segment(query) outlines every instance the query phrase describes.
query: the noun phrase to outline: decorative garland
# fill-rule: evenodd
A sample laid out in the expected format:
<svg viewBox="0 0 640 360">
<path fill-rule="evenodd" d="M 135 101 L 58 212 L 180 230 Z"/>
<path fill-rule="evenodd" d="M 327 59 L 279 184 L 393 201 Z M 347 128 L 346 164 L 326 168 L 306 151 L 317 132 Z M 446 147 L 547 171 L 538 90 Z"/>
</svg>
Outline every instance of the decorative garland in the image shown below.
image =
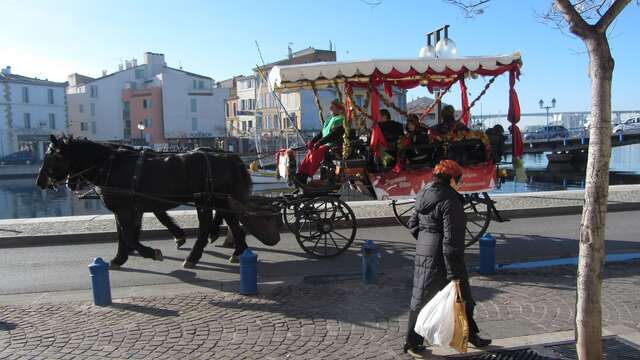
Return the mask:
<svg viewBox="0 0 640 360">
<path fill-rule="evenodd" d="M 387 108 L 391 108 L 392 109 L 398 113 L 406 117 L 408 117 L 410 114 L 406 111 L 397 106 L 387 97 L 386 93 L 382 94 L 378 92 L 377 88 L 373 87 L 371 87 L 373 91 L 377 93 L 379 98 L 381 99 Z"/>
<path fill-rule="evenodd" d="M 498 75 L 497 75 L 493 77 L 486 83 L 483 89 L 479 94 L 471 103 L 466 110 L 466 111 L 461 113 L 460 117 L 458 117 L 457 121 L 460 121 L 466 112 L 469 112 L 472 107 L 478 102 L 481 97 L 485 95 L 489 88 L 493 83 L 496 79 Z"/>
</svg>

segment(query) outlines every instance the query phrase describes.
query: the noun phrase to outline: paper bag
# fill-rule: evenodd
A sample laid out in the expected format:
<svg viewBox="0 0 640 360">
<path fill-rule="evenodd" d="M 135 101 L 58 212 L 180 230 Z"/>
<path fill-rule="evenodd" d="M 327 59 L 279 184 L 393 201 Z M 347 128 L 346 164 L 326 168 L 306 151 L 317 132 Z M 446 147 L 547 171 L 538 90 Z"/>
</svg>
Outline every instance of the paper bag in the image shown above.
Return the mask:
<svg viewBox="0 0 640 360">
<path fill-rule="evenodd" d="M 454 308 L 454 328 L 452 340 L 449 345 L 453 348 L 462 353 L 467 353 L 467 346 L 469 338 L 469 328 L 466 313 L 465 301 L 462 296 L 459 281 L 453 281 L 456 294 L 453 306 Z"/>
</svg>

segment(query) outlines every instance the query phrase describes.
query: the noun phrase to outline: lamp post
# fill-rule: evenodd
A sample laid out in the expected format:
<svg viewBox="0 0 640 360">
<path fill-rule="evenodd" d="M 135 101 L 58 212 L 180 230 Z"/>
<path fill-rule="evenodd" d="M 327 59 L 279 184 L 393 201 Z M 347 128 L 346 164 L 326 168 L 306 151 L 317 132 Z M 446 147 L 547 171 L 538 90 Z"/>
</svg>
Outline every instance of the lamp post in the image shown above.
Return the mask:
<svg viewBox="0 0 640 360">
<path fill-rule="evenodd" d="M 457 48 L 455 42 L 451 39 L 449 37 L 448 33 L 449 25 L 445 25 L 425 34 L 426 40 L 426 44 L 419 50 L 419 58 L 453 58 L 457 56 Z M 442 107 L 440 100 L 436 107 L 436 111 L 435 115 L 436 123 L 440 123 L 440 115 Z M 436 99 L 440 96 L 441 89 L 437 88 L 434 88 L 434 95 Z M 432 36 L 435 40 L 435 46 L 432 45 Z"/>
<path fill-rule="evenodd" d="M 139 122 L 137 126 L 137 127 L 140 131 L 141 145 L 144 144 L 145 140 L 144 142 L 143 131 L 145 130 L 145 126 L 144 123 L 140 122 Z"/>
<path fill-rule="evenodd" d="M 546 111 L 546 135 L 547 143 L 549 140 L 549 110 L 556 107 L 556 100 L 554 97 L 551 101 L 551 105 L 544 106 L 544 102 L 541 98 L 538 103 L 541 109 L 545 109 Z"/>
</svg>

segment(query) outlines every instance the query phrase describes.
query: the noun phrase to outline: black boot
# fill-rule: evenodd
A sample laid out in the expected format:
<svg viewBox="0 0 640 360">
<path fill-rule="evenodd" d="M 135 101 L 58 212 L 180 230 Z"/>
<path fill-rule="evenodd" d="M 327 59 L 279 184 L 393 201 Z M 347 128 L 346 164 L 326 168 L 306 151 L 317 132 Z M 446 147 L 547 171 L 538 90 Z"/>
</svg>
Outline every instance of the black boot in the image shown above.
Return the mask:
<svg viewBox="0 0 640 360">
<path fill-rule="evenodd" d="M 425 359 L 426 347 L 422 345 L 412 345 L 408 343 L 405 343 L 403 350 L 404 353 L 408 353 L 411 357 L 421 359 Z"/>
<path fill-rule="evenodd" d="M 471 343 L 474 347 L 479 348 L 483 348 L 488 346 L 493 342 L 489 339 L 484 339 L 480 337 L 476 334 L 469 336 L 469 343 Z"/>
</svg>

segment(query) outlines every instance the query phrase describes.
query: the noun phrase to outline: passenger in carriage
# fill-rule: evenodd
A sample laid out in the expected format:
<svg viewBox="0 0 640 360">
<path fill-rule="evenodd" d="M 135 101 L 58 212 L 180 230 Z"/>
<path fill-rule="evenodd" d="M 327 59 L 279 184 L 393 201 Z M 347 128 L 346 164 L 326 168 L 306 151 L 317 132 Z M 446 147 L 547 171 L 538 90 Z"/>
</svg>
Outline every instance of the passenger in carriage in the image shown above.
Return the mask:
<svg viewBox="0 0 640 360">
<path fill-rule="evenodd" d="M 453 131 L 465 131 L 470 129 L 466 125 L 459 121 L 456 121 L 455 115 L 455 111 L 454 107 L 450 105 L 447 105 L 442 108 L 440 116 L 441 121 L 430 129 L 438 134 L 444 135 Z"/>
<path fill-rule="evenodd" d="M 338 99 L 334 99 L 330 105 L 330 110 L 332 114 L 331 118 L 325 120 L 322 131 L 310 141 L 307 145 L 308 150 L 304 158 L 301 162 L 296 175 L 296 180 L 302 184 L 306 184 L 307 180 L 312 177 L 318 169 L 328 153 L 330 149 L 337 148 L 342 144 L 344 132 L 344 104 Z"/>
<path fill-rule="evenodd" d="M 486 134 L 489 139 L 491 146 L 491 153 L 494 163 L 500 163 L 504 155 L 505 149 L 505 142 L 507 138 L 504 134 L 504 129 L 499 123 L 493 127 L 486 130 Z"/>
<path fill-rule="evenodd" d="M 379 127 L 383 134 L 387 145 L 387 152 L 395 158 L 396 152 L 397 151 L 396 146 L 399 139 L 403 136 L 404 130 L 402 125 L 398 122 L 391 119 L 390 112 L 386 109 L 381 109 L 380 114 Z"/>
<path fill-rule="evenodd" d="M 414 114 L 410 114 L 407 119 L 407 123 L 405 127 L 405 135 L 399 140 L 400 156 L 401 158 L 406 160 L 409 164 L 421 164 L 427 162 L 428 150 L 423 146 L 429 144 L 428 133 L 428 129 L 420 123 L 418 116 Z"/>
</svg>

